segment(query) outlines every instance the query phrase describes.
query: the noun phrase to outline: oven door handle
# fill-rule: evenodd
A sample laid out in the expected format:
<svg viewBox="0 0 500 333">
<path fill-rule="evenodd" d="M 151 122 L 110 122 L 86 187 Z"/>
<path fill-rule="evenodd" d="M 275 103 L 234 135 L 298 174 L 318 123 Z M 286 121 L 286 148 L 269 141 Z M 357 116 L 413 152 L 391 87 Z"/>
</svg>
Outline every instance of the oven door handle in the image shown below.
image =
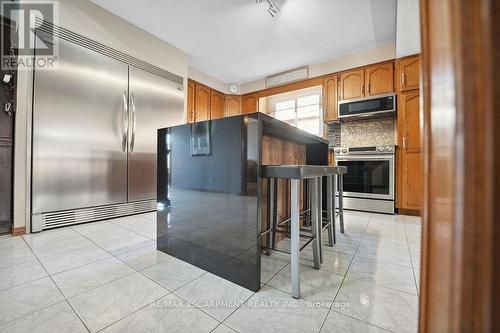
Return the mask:
<svg viewBox="0 0 500 333">
<path fill-rule="evenodd" d="M 357 156 L 343 157 L 335 156 L 335 160 L 338 161 L 355 161 L 372 160 L 370 161 L 377 160 L 384 161 L 388 160 L 389 161 L 393 161 L 394 159 L 394 155 L 372 155 L 368 156 Z"/>
</svg>

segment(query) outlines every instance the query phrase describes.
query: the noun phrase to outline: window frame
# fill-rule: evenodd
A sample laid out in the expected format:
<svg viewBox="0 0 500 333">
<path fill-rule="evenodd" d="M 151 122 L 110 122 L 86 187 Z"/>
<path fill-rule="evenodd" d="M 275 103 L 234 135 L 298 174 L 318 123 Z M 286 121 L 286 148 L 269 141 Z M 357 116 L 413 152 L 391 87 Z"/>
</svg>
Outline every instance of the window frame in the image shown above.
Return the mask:
<svg viewBox="0 0 500 333">
<path fill-rule="evenodd" d="M 271 108 L 267 107 L 266 113 L 277 119 L 276 114 L 281 111 L 294 110 L 294 119 L 292 124 L 284 120 L 283 121 L 299 129 L 298 124 L 300 119 L 299 114 L 299 109 L 314 106 L 318 106 L 318 134 L 307 131 L 306 132 L 322 137 L 324 135 L 323 112 L 323 90 L 321 85 L 307 88 L 296 90 L 280 94 L 269 96 L 266 97 L 266 106 L 271 104 L 275 107 Z M 304 105 L 298 106 L 298 100 L 302 98 L 315 95 L 319 96 L 319 100 L 318 103 Z M 293 100 L 294 104 L 293 108 L 276 109 L 276 105 L 280 103 L 288 102 Z M 311 93 L 300 94 L 300 92 L 304 92 L 309 90 Z M 304 119 L 309 119 L 309 117 L 305 117 Z M 273 99 L 277 99 L 274 102 Z"/>
</svg>

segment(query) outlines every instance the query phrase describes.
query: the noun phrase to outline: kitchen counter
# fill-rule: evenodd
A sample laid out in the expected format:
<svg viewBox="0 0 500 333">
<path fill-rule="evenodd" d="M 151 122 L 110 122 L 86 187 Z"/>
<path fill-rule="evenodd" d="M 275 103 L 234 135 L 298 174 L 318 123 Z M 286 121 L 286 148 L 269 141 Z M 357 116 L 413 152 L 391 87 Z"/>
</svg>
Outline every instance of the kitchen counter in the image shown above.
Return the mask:
<svg viewBox="0 0 500 333">
<path fill-rule="evenodd" d="M 327 165 L 328 141 L 298 129 L 262 113 L 253 113 L 199 123 L 182 125 L 158 130 L 158 191 L 157 246 L 159 250 L 206 270 L 251 290 L 256 291 L 260 289 L 260 259 L 262 238 L 259 233 L 266 228 L 267 184 L 261 177 L 261 165 L 297 164 Z M 286 216 L 288 209 L 284 202 L 280 208 L 280 215 Z"/>
</svg>

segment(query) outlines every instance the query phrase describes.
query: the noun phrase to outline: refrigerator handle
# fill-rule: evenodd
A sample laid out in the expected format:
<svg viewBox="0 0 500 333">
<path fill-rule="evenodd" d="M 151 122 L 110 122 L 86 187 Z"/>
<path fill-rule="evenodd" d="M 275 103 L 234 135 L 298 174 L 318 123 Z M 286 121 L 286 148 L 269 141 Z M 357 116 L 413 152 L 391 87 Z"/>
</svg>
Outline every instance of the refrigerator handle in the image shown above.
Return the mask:
<svg viewBox="0 0 500 333">
<path fill-rule="evenodd" d="M 125 153 L 127 147 L 127 143 L 128 125 L 128 108 L 127 95 L 126 91 L 124 91 L 122 97 L 123 101 L 122 110 L 123 125 L 122 138 L 122 149 Z"/>
<path fill-rule="evenodd" d="M 134 98 L 134 94 L 132 92 L 130 95 L 131 119 L 131 134 L 130 147 L 130 152 L 133 152 L 135 144 L 136 126 L 136 110 Z"/>
</svg>

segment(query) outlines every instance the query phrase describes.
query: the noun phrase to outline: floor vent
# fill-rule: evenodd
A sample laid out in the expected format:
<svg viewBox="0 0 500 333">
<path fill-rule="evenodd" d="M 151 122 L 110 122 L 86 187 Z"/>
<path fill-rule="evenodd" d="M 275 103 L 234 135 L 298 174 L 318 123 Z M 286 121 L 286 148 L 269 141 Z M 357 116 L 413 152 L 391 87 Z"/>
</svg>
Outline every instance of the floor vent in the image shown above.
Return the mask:
<svg viewBox="0 0 500 333">
<path fill-rule="evenodd" d="M 156 210 L 156 200 L 148 200 L 146 201 L 142 201 L 120 204 L 111 205 L 72 210 L 61 211 L 55 212 L 36 214 L 32 216 L 32 232 L 33 232 L 71 225 L 89 222 L 114 218 L 154 211 Z"/>
</svg>

